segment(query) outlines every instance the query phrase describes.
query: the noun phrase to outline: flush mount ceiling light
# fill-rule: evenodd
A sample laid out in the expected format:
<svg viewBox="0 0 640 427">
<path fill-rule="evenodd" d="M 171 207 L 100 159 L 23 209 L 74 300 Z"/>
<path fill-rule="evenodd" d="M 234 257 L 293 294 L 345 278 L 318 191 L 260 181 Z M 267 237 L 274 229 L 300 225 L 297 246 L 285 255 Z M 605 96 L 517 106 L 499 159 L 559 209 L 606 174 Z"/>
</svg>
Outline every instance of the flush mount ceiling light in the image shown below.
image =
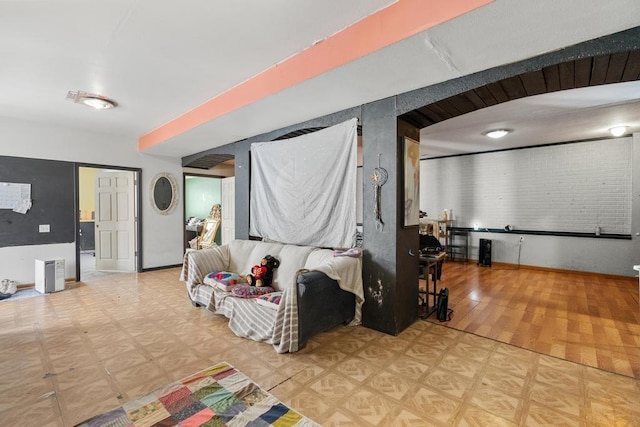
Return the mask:
<svg viewBox="0 0 640 427">
<path fill-rule="evenodd" d="M 512 130 L 508 129 L 495 129 L 483 133 L 483 136 L 484 135 L 493 139 L 496 139 L 501 138 L 512 132 Z"/>
<path fill-rule="evenodd" d="M 609 129 L 609 130 L 613 136 L 618 137 L 624 135 L 627 129 L 627 126 L 616 126 Z"/>
<path fill-rule="evenodd" d="M 81 91 L 68 91 L 66 99 L 76 103 L 85 105 L 95 109 L 109 109 L 114 108 L 118 105 L 117 102 L 106 97 L 101 95 L 89 93 Z"/>
</svg>

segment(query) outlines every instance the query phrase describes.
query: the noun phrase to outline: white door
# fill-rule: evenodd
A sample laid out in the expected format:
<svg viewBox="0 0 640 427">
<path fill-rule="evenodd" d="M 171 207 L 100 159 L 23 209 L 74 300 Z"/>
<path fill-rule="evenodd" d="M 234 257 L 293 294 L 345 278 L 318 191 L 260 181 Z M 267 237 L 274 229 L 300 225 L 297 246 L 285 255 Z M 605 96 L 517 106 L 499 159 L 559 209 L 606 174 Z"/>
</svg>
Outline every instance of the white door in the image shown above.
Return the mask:
<svg viewBox="0 0 640 427">
<path fill-rule="evenodd" d="M 222 219 L 221 226 L 222 230 L 221 239 L 221 244 L 225 244 L 235 239 L 235 177 L 231 177 L 222 179 L 221 194 L 222 204 Z"/>
<path fill-rule="evenodd" d="M 95 180 L 96 191 L 95 216 L 95 248 L 96 270 L 120 271 L 131 272 L 135 271 L 135 214 L 134 191 L 134 172 L 97 172 Z"/>
</svg>

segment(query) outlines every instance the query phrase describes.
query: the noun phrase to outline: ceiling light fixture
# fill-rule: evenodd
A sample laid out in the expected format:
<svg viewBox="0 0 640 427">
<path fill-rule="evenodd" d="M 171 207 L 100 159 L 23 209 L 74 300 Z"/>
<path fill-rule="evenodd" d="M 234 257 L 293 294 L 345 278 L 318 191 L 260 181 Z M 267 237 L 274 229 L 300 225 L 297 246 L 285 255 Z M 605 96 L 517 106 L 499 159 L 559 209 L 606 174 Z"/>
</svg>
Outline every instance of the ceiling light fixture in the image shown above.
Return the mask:
<svg viewBox="0 0 640 427">
<path fill-rule="evenodd" d="M 484 135 L 493 139 L 496 139 L 501 138 L 512 132 L 512 130 L 508 129 L 494 129 L 496 130 L 491 130 L 483 133 L 483 136 Z"/>
<path fill-rule="evenodd" d="M 117 102 L 106 97 L 101 95 L 89 93 L 81 91 L 68 91 L 66 99 L 76 103 L 85 105 L 95 109 L 108 109 L 115 108 L 118 104 Z"/>
<path fill-rule="evenodd" d="M 609 129 L 609 130 L 614 137 L 618 137 L 624 135 L 627 129 L 627 126 L 616 126 Z"/>
</svg>

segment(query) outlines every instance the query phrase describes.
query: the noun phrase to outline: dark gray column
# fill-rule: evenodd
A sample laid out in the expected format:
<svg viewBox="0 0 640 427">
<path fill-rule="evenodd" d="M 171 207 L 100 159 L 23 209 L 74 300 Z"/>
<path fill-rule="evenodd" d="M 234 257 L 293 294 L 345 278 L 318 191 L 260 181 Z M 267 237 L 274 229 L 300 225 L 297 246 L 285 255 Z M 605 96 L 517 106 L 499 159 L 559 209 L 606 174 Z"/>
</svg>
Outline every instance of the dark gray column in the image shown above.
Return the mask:
<svg viewBox="0 0 640 427">
<path fill-rule="evenodd" d="M 365 299 L 363 310 L 363 325 L 390 334 L 396 335 L 416 320 L 417 312 L 418 258 L 409 254 L 410 248 L 416 256 L 418 249 L 418 227 L 403 229 L 402 201 L 403 197 L 402 190 L 401 139 L 398 134 L 398 127 L 395 96 L 364 105 L 362 113 L 363 165 L 363 245 L 364 249 L 363 272 Z M 380 211 L 384 226 L 382 230 L 376 227 L 374 196 L 375 187 L 371 179 L 380 158 L 380 166 L 388 171 L 388 180 L 382 187 L 380 197 Z"/>
<path fill-rule="evenodd" d="M 235 173 L 235 239 L 245 240 L 249 239 L 249 219 L 250 197 L 250 143 L 247 142 L 235 143 L 235 165 L 234 169 Z"/>
<path fill-rule="evenodd" d="M 397 125 L 399 146 L 398 147 L 398 157 L 399 161 L 398 176 L 399 187 L 398 209 L 397 248 L 397 300 L 396 315 L 399 333 L 409 326 L 418 318 L 418 308 L 417 304 L 418 296 L 419 250 L 419 225 L 404 227 L 404 166 L 402 162 L 404 151 L 404 139 L 407 137 L 419 142 L 420 138 L 419 129 L 399 119 Z"/>
</svg>

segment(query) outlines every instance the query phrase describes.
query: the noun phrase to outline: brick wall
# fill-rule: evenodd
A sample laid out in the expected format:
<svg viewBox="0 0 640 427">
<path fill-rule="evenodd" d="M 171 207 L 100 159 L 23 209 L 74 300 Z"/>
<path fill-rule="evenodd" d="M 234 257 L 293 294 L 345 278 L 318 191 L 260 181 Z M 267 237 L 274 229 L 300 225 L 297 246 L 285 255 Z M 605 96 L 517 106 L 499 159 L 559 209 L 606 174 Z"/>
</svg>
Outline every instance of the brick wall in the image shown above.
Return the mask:
<svg viewBox="0 0 640 427">
<path fill-rule="evenodd" d="M 452 209 L 456 225 L 471 227 L 476 223 L 482 228 L 503 228 L 507 223 L 516 229 L 546 231 L 577 232 L 594 232 L 597 225 L 603 233 L 631 234 L 632 202 L 632 137 L 479 154 L 421 161 L 421 210 L 426 211 L 431 219 L 440 216 L 445 208 Z"/>
</svg>

